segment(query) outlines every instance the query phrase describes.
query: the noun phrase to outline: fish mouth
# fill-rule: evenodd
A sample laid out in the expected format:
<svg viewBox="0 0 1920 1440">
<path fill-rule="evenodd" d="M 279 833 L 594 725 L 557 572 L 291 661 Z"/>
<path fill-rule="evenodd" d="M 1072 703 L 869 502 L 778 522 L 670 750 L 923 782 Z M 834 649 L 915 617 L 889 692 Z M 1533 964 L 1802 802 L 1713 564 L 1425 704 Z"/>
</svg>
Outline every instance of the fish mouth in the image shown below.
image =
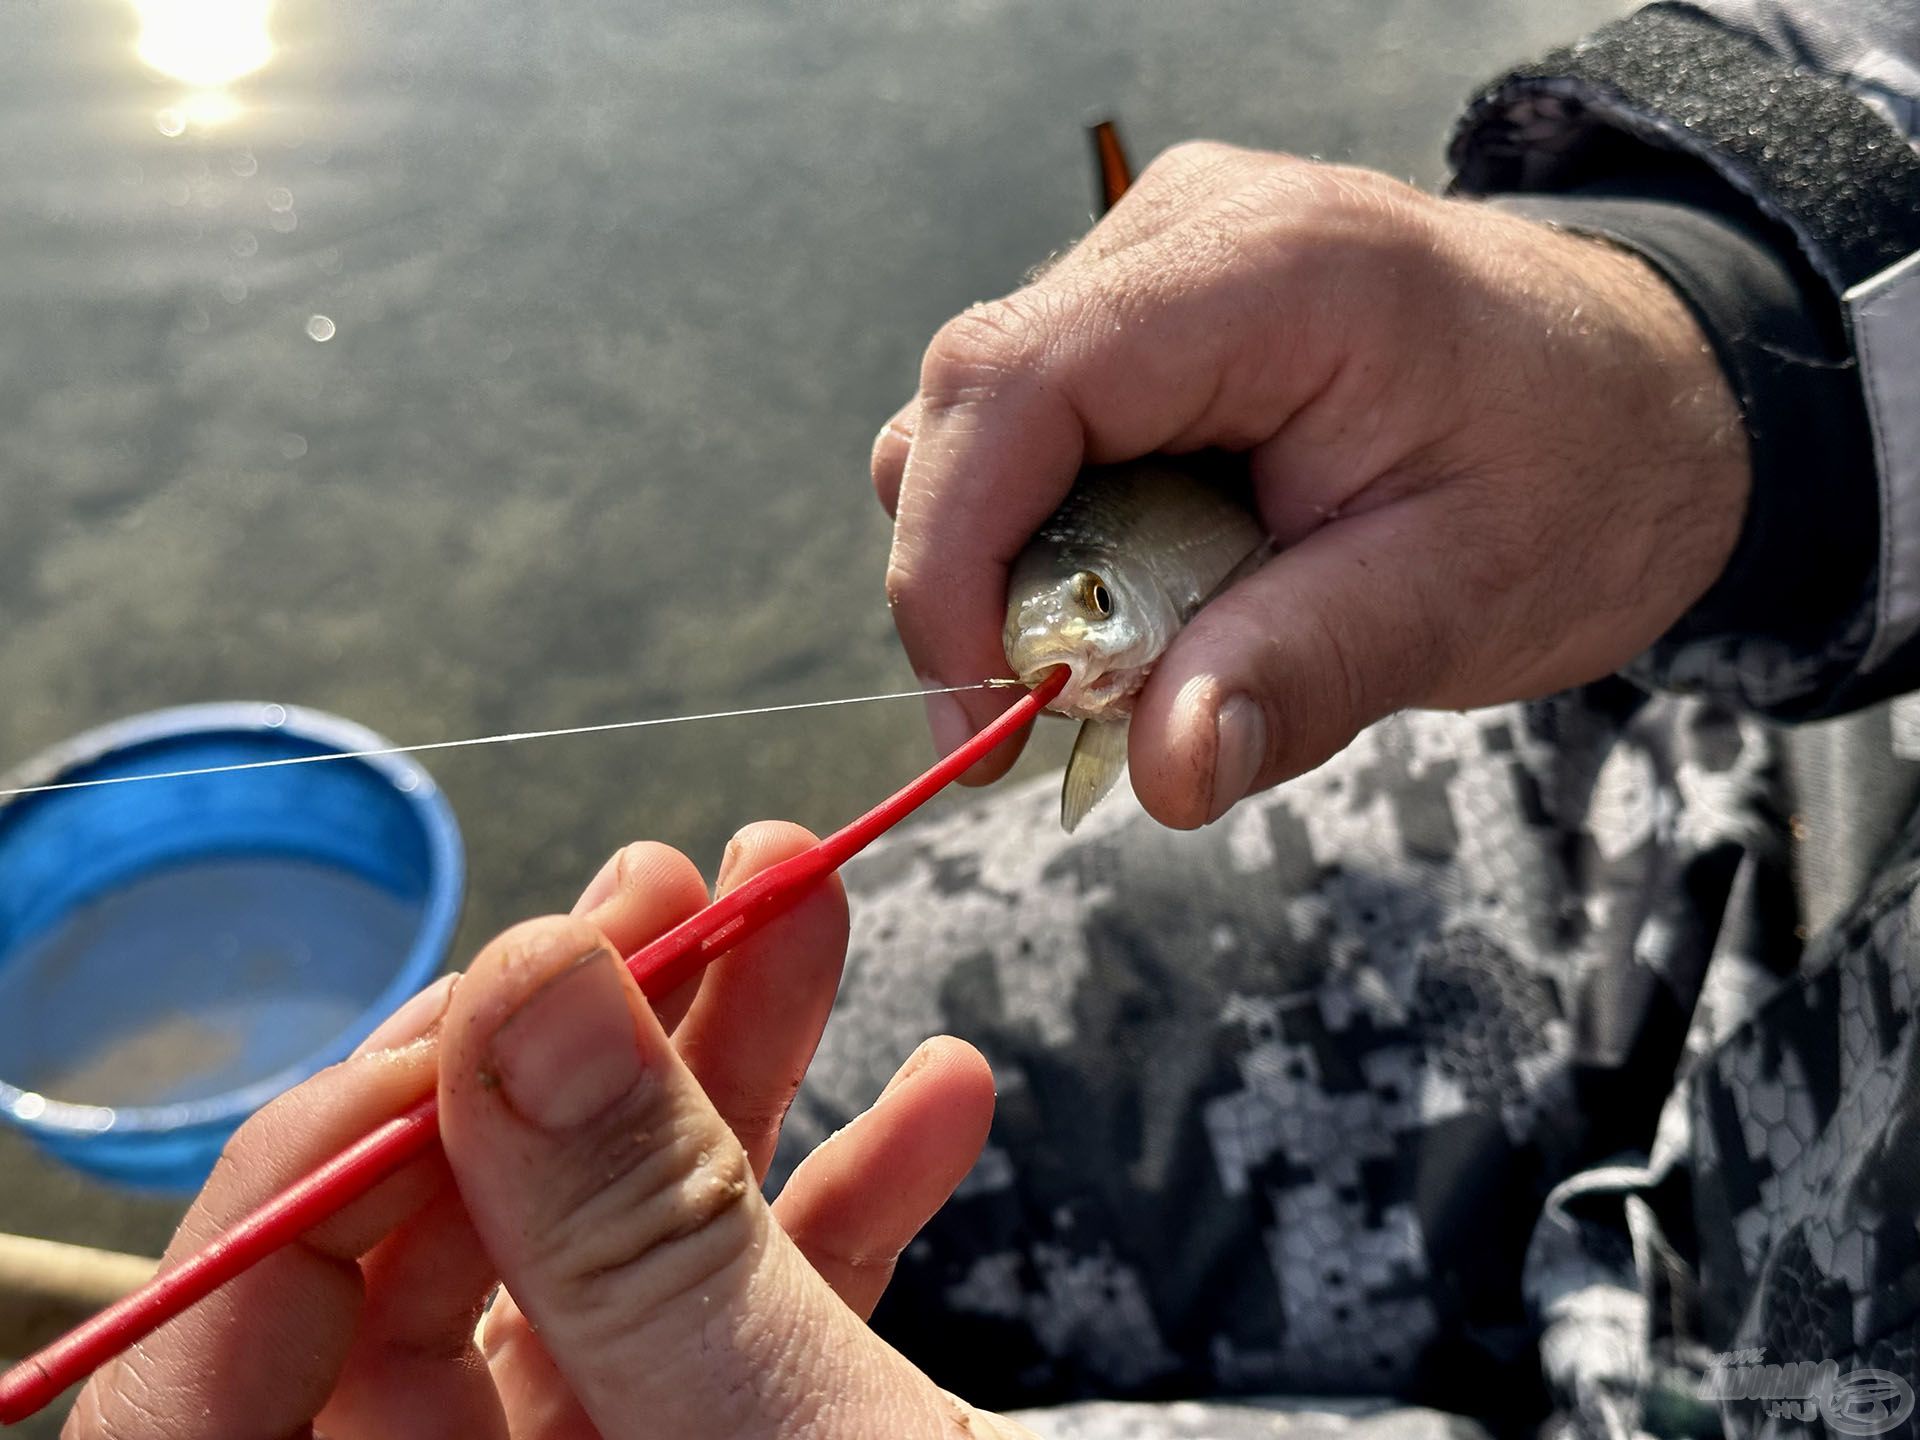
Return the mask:
<svg viewBox="0 0 1920 1440">
<path fill-rule="evenodd" d="M 1109 669 L 1087 652 L 1056 652 L 1043 657 L 1022 657 L 1016 667 L 1020 682 L 1032 689 L 1057 667 L 1065 666 L 1070 672 L 1068 683 L 1047 709 L 1075 719 L 1114 718 L 1130 710 L 1132 701 L 1146 678 L 1143 670 Z"/>
<path fill-rule="evenodd" d="M 1023 685 L 1034 688 L 1053 670 L 1064 665 L 1071 673 L 1065 687 L 1047 708 L 1052 712 L 1075 718 L 1116 718 L 1130 709 L 1133 696 L 1144 682 L 1148 667 L 1125 663 L 1128 657 L 1112 653 L 1112 636 L 1099 633 L 1078 618 L 1063 618 L 1055 605 L 1036 603 L 1023 606 L 1010 619 L 1003 641 L 1008 663 Z"/>
</svg>

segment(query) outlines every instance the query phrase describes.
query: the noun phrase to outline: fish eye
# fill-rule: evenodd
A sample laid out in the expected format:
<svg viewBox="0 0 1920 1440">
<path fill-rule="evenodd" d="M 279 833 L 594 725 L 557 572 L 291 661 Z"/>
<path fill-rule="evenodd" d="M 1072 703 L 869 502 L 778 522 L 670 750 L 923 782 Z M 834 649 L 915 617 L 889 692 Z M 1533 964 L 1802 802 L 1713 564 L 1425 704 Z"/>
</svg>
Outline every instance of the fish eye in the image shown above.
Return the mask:
<svg viewBox="0 0 1920 1440">
<path fill-rule="evenodd" d="M 1074 578 L 1074 593 L 1081 604 L 1094 612 L 1097 617 L 1103 619 L 1110 617 L 1113 611 L 1113 603 L 1111 593 L 1102 578 L 1090 571 L 1077 572 Z"/>
</svg>

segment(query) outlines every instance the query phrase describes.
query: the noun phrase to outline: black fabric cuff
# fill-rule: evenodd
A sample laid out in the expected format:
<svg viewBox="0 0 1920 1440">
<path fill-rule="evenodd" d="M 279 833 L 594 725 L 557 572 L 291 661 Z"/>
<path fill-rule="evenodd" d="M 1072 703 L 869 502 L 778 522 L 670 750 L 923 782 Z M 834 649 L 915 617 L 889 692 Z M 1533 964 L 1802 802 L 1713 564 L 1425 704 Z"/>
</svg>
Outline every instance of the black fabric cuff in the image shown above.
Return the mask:
<svg viewBox="0 0 1920 1440">
<path fill-rule="evenodd" d="M 1727 28 L 1682 4 L 1657 4 L 1603 28 L 1577 44 L 1508 74 L 1481 93 L 1459 125 L 1449 155 L 1464 192 L 1564 191 L 1623 170 L 1622 154 L 1654 147 L 1702 161 L 1770 220 L 1785 227 L 1836 295 L 1920 249 L 1920 158 L 1887 122 L 1831 77 L 1796 68 L 1741 32 Z"/>
<path fill-rule="evenodd" d="M 1750 443 L 1752 487 L 1740 539 L 1720 580 L 1660 641 L 1653 656 L 1706 639 L 1728 636 L 1764 637 L 1800 654 L 1831 649 L 1850 619 L 1871 600 L 1879 536 L 1878 493 L 1870 426 L 1836 298 L 1802 261 L 1791 240 L 1758 216 L 1741 197 L 1700 166 L 1676 164 L 1645 150 L 1639 173 L 1584 185 L 1572 193 L 1495 197 L 1499 208 L 1616 243 L 1651 263 L 1688 305 L 1713 348 L 1741 410 Z"/>
</svg>

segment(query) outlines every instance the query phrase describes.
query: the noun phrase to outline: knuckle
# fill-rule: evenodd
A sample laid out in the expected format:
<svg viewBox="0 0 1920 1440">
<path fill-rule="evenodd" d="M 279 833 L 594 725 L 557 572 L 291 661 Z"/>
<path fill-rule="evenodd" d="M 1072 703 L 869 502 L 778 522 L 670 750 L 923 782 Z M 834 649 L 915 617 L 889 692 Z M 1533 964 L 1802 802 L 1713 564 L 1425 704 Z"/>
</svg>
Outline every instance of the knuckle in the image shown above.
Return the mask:
<svg viewBox="0 0 1920 1440">
<path fill-rule="evenodd" d="M 634 1103 L 614 1123 L 580 1139 L 580 1149 L 561 1166 L 554 1210 L 533 1259 L 552 1287 L 551 1302 L 588 1329 L 628 1326 L 701 1285 L 755 1248 L 758 1193 L 746 1154 L 738 1142 L 706 1118 L 677 1119 L 659 1097 Z"/>
<path fill-rule="evenodd" d="M 889 485 L 897 482 L 905 466 L 910 446 L 909 437 L 887 426 L 876 434 L 870 451 L 869 462 L 870 475 L 877 485 Z"/>
<path fill-rule="evenodd" d="M 1392 355 L 1405 346 L 1408 334 L 1446 333 L 1444 328 L 1408 318 L 1432 315 L 1436 295 L 1445 289 L 1446 246 L 1441 243 L 1434 201 L 1388 176 L 1357 168 L 1306 164 L 1261 178 L 1245 203 L 1260 206 L 1270 222 L 1249 249 L 1257 248 L 1263 273 L 1272 294 L 1306 297 L 1301 312 L 1322 338 L 1349 352 Z"/>
<path fill-rule="evenodd" d="M 1364 226 L 1376 225 L 1384 218 L 1399 218 L 1410 214 L 1428 201 L 1420 192 L 1381 172 L 1360 167 L 1324 164 L 1298 166 L 1289 176 L 1305 204 L 1331 220 L 1344 221 Z"/>
<path fill-rule="evenodd" d="M 1070 249 L 1056 249 L 1028 268 L 1023 277 L 1024 284 L 1030 286 L 1038 283 L 1054 272 L 1064 263 L 1068 261 L 1072 253 Z"/>
<path fill-rule="evenodd" d="M 1439 251 L 1434 234 L 1435 201 L 1384 174 L 1353 167 L 1307 165 L 1268 180 L 1269 184 L 1284 189 L 1288 236 L 1297 250 L 1329 269 L 1328 278 L 1336 284 L 1339 277 L 1363 274 L 1371 286 L 1428 271 Z"/>
<path fill-rule="evenodd" d="M 787 1118 L 792 1096 L 798 1089 L 797 1077 L 791 1087 L 775 1100 L 744 1104 L 727 1109 L 726 1118 L 732 1132 L 750 1152 L 763 1147 L 769 1150 L 778 1138 Z"/>
<path fill-rule="evenodd" d="M 1157 214 L 1170 220 L 1205 208 L 1213 197 L 1234 191 L 1271 174 L 1284 173 L 1300 164 L 1290 157 L 1268 152 L 1254 151 L 1211 141 L 1198 140 L 1179 143 L 1158 156 L 1143 172 L 1121 204 L 1132 209 Z"/>
<path fill-rule="evenodd" d="M 1155 294 L 1233 289 L 1260 310 L 1296 309 L 1299 296 L 1339 287 L 1352 291 L 1340 305 L 1373 292 L 1350 284 L 1347 277 L 1365 273 L 1376 290 L 1384 277 L 1400 272 L 1425 246 L 1419 227 L 1402 221 L 1400 190 L 1419 200 L 1418 193 L 1374 173 L 1219 147 L 1235 161 L 1230 173 L 1220 173 L 1151 244 L 1125 256 L 1145 284 L 1132 286 Z"/>
<path fill-rule="evenodd" d="M 1138 179 L 1140 185 L 1176 184 L 1184 188 L 1191 185 L 1197 177 L 1213 174 L 1242 162 L 1253 153 L 1222 142 L 1203 139 L 1190 139 L 1172 145 L 1155 157 Z"/>
<path fill-rule="evenodd" d="M 933 406 L 951 406 L 981 399 L 1038 370 L 1044 361 L 1054 314 L 1039 292 L 1031 289 L 1002 299 L 975 305 L 942 326 L 929 346 L 922 366 L 921 385 L 924 402 Z"/>
<path fill-rule="evenodd" d="M 1117 295 L 1123 302 L 1131 295 L 1150 296 L 1155 304 L 1164 304 L 1168 294 L 1203 292 L 1245 264 L 1244 240 L 1250 222 L 1247 215 L 1236 210 L 1228 200 L 1196 210 L 1168 229 L 1131 262 L 1138 273 L 1135 282 L 1118 287 Z"/>
<path fill-rule="evenodd" d="M 884 578 L 884 587 L 887 605 L 892 611 L 910 610 L 918 596 L 920 588 L 916 570 L 911 564 L 901 559 L 889 561 Z"/>
<path fill-rule="evenodd" d="M 946 640 L 951 619 L 946 597 L 950 587 L 942 580 L 937 557 L 928 553 L 930 547 L 911 541 L 898 545 L 885 573 L 885 596 L 890 616 L 909 657 L 917 668 L 927 664 Z"/>
</svg>

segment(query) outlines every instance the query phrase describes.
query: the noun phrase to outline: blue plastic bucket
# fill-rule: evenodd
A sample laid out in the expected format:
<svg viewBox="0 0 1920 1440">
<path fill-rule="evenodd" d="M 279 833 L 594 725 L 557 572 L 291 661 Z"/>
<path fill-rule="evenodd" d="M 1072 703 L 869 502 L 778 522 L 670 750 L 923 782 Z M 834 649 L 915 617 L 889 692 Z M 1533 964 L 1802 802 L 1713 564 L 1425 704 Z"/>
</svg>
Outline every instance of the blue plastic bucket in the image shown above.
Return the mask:
<svg viewBox="0 0 1920 1440">
<path fill-rule="evenodd" d="M 0 802 L 0 1113 L 61 1161 L 131 1187 L 184 1190 L 202 1183 L 230 1132 L 264 1102 L 343 1056 L 443 965 L 458 918 L 464 883 L 463 849 L 451 809 L 427 773 L 407 756 L 383 756 L 28 795 Z M 367 729 L 321 712 L 257 703 L 222 703 L 163 710 L 109 725 L 59 746 L 0 781 L 6 789 L 386 747 Z"/>
</svg>

